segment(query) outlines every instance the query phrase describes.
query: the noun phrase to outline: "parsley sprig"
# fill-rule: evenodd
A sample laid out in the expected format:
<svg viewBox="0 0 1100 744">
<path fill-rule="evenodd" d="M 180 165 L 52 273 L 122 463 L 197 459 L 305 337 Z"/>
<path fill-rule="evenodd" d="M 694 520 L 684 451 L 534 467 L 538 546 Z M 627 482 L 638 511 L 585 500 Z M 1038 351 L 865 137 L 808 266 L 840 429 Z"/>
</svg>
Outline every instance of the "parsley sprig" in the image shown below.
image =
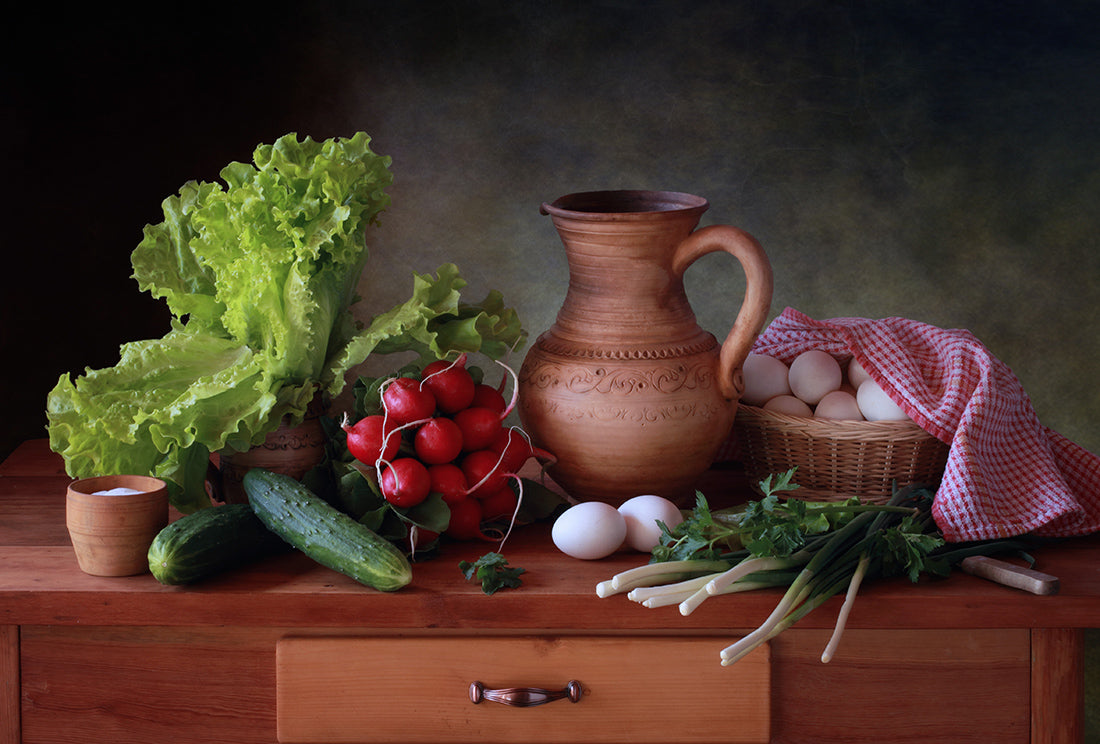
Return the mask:
<svg viewBox="0 0 1100 744">
<path fill-rule="evenodd" d="M 713 560 L 737 555 L 740 550 L 755 556 L 787 557 L 806 547 L 808 538 L 828 533 L 851 520 L 856 514 L 869 509 L 884 510 L 881 506 L 862 504 L 855 498 L 840 502 L 811 502 L 794 498 L 782 499 L 780 495 L 796 491 L 800 486 L 792 481 L 797 469 L 793 468 L 784 473 L 768 476 L 758 484 L 764 497 L 733 509 L 712 511 L 704 495 L 697 492 L 695 505 L 691 513 L 682 523 L 671 529 L 662 523 L 662 538 L 652 553 L 652 561 Z M 901 513 L 908 514 L 912 509 L 899 509 Z"/>
<path fill-rule="evenodd" d="M 483 592 L 487 595 L 491 595 L 502 589 L 509 588 L 517 588 L 523 583 L 519 576 L 527 571 L 523 568 L 509 566 L 507 560 L 502 554 L 495 552 L 489 552 L 482 556 L 476 562 L 461 561 L 458 566 L 468 581 L 476 579 L 481 583 Z"/>
</svg>

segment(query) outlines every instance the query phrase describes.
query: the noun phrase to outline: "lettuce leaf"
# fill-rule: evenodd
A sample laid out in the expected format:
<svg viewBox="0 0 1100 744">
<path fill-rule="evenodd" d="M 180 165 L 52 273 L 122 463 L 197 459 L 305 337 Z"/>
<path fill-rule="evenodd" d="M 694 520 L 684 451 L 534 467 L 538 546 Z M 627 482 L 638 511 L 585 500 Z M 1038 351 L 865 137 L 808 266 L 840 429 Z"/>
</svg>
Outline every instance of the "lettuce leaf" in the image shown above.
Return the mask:
<svg viewBox="0 0 1100 744">
<path fill-rule="evenodd" d="M 243 451 L 259 443 L 286 417 L 298 424 L 315 394 L 337 395 L 344 387 L 346 373 L 373 353 L 412 351 L 436 359 L 458 351 L 479 351 L 498 358 L 526 338 L 516 316 L 494 292 L 480 304 L 463 304 L 459 294 L 465 283 L 452 263 L 441 266 L 437 277 L 415 274 L 411 299 L 359 327 L 352 314 L 356 286 L 368 259 L 365 229 L 389 203 L 390 159 L 372 153 L 367 135 L 360 133 L 351 138 L 317 142 L 290 134 L 255 150 L 254 165 L 231 163 L 220 173 L 225 184 L 189 182 L 163 202 L 164 221 L 147 227 L 131 261 L 139 288 L 166 302 L 174 318 L 165 337 L 124 344 L 116 367 L 86 372 L 75 380 L 65 373 L 46 399 L 50 448 L 62 455 L 71 478 L 117 473 L 150 473 L 167 480 L 172 504 L 185 513 L 210 505 L 204 483 L 210 453 L 226 448 Z"/>
<path fill-rule="evenodd" d="M 479 303 L 469 304 L 461 302 L 461 291 L 466 285 L 455 264 L 445 264 L 438 269 L 437 276 L 414 274 L 413 294 L 409 300 L 385 313 L 374 317 L 366 329 L 355 334 L 344 346 L 343 354 L 335 359 L 325 379 L 336 380 L 345 371 L 371 353 L 417 352 L 421 364 L 453 354 L 466 353 L 480 353 L 493 359 L 504 357 L 525 341 L 526 334 L 515 311 L 505 306 L 500 292 L 492 291 Z"/>
</svg>

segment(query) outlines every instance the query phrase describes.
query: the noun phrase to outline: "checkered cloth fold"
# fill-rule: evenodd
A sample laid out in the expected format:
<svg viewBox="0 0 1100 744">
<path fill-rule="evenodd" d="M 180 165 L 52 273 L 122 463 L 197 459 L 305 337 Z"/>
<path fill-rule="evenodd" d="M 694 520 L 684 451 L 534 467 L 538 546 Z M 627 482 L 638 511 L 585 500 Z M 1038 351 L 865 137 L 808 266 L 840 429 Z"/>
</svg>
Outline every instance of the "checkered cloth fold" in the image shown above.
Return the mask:
<svg viewBox="0 0 1100 744">
<path fill-rule="evenodd" d="M 1062 538 L 1100 531 L 1100 457 L 1041 424 L 1018 378 L 969 331 L 943 329 L 903 318 L 868 319 L 840 318 L 818 321 L 787 307 L 755 342 L 752 352 L 774 356 L 789 364 L 801 351 L 824 349 L 843 363 L 853 357 L 924 430 L 951 446 L 944 476 L 934 501 L 933 515 L 946 540 L 956 542 L 1029 534 Z"/>
</svg>

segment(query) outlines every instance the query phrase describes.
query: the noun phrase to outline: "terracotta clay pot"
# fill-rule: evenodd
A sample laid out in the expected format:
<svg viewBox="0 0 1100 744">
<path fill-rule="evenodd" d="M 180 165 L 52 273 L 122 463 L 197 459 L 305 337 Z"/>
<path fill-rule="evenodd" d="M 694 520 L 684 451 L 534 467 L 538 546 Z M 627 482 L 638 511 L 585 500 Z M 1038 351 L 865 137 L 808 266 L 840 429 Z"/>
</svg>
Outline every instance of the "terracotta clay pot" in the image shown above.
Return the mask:
<svg viewBox="0 0 1100 744">
<path fill-rule="evenodd" d="M 318 396 L 310 405 L 302 422 L 292 427 L 285 417 L 277 429 L 266 436 L 263 443 L 243 453 L 227 449 L 219 453 L 219 469 L 208 478 L 214 499 L 228 503 L 247 503 L 248 499 L 242 484 L 243 477 L 250 469 L 259 467 L 300 480 L 310 470 L 324 460 L 326 437 L 320 419 L 326 406 Z"/>
<path fill-rule="evenodd" d="M 653 493 L 681 502 L 692 494 L 698 477 L 710 467 L 732 424 L 743 385 L 741 368 L 753 342 L 768 318 L 773 286 L 770 263 L 756 239 L 731 225 L 696 228 L 709 203 L 701 197 L 674 192 L 607 191 L 571 194 L 541 207 L 552 219 L 566 250 L 570 285 L 554 324 L 535 341 L 520 369 L 518 409 L 522 425 L 537 445 L 555 454 L 558 459 L 549 474 L 574 498 L 618 503 L 637 494 Z M 748 283 L 736 321 L 722 343 L 699 327 L 684 290 L 683 273 L 698 257 L 721 250 L 739 259 Z"/>
<path fill-rule="evenodd" d="M 157 533 L 167 525 L 169 510 L 167 487 L 164 481 L 149 476 L 127 475 L 106 475 L 76 480 L 68 486 L 66 497 L 66 523 L 80 569 L 90 575 L 111 577 L 136 575 L 148 571 L 148 550 Z M 123 493 L 102 494 L 115 489 L 125 489 Z"/>
</svg>

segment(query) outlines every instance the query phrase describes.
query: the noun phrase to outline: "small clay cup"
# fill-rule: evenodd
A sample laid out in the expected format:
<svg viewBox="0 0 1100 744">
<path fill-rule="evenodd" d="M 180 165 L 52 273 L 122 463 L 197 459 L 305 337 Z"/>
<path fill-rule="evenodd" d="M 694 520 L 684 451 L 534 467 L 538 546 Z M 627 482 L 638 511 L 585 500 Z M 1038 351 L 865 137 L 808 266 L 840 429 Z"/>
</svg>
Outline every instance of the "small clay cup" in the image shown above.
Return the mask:
<svg viewBox="0 0 1100 744">
<path fill-rule="evenodd" d="M 66 501 L 66 522 L 80 569 L 88 574 L 98 576 L 129 576 L 148 572 L 148 550 L 154 538 L 168 523 L 168 496 L 165 482 L 154 477 L 129 475 L 109 475 L 76 480 L 68 486 Z M 140 492 L 132 494 L 95 495 L 100 492 L 119 488 L 132 489 Z"/>
</svg>

